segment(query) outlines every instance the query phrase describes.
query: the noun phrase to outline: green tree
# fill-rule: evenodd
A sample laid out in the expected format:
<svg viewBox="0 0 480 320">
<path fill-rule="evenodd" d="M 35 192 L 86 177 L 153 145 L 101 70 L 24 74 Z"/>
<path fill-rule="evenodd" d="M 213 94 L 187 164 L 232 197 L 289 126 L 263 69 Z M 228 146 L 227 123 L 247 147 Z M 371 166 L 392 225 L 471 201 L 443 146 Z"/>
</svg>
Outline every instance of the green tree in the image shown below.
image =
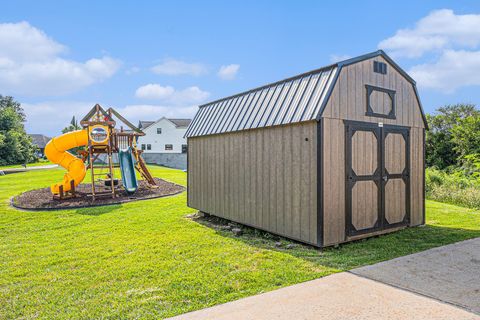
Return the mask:
<svg viewBox="0 0 480 320">
<path fill-rule="evenodd" d="M 455 144 L 454 149 L 458 156 L 458 160 L 463 164 L 467 159 L 473 157 L 467 157 L 470 155 L 476 155 L 480 154 L 480 114 L 477 113 L 468 117 L 461 119 L 457 125 L 452 128 L 452 142 Z"/>
<path fill-rule="evenodd" d="M 71 131 L 81 130 L 82 128 L 83 127 L 79 126 L 78 122 L 75 117 L 74 115 L 69 125 L 62 130 L 62 133 L 73 132 Z M 78 151 L 83 150 L 86 148 L 84 147 L 77 147 L 69 150 L 69 152 L 73 153 L 78 155 Z"/>
<path fill-rule="evenodd" d="M 476 179 L 480 182 L 480 153 L 475 153 L 477 154 L 472 154 L 466 155 L 463 159 L 463 167 L 462 165 L 463 172 L 466 176 L 470 176 Z"/>
<path fill-rule="evenodd" d="M 26 134 L 23 123 L 25 122 L 26 118 L 25 114 L 20 104 L 12 98 L 14 97 L 0 95 L 0 165 L 4 165 L 26 163 L 35 161 L 37 159 L 35 154 L 38 149 L 32 142 L 31 138 Z"/>
<path fill-rule="evenodd" d="M 75 117 L 76 116 L 73 116 L 71 121 L 69 125 L 70 126 L 65 127 L 62 131 L 62 133 L 65 133 L 78 130 L 81 130 L 81 128 L 78 123 L 78 122 Z"/>
<path fill-rule="evenodd" d="M 452 135 L 455 127 L 457 127 L 467 119 L 480 116 L 480 112 L 473 104 L 456 104 L 454 105 L 448 105 L 437 109 L 436 114 L 432 115 L 427 115 L 427 119 L 430 129 L 427 133 L 426 140 L 426 163 L 429 167 L 433 166 L 442 169 L 452 166 L 459 166 L 459 160 L 462 156 L 461 151 L 454 140 Z"/>
</svg>

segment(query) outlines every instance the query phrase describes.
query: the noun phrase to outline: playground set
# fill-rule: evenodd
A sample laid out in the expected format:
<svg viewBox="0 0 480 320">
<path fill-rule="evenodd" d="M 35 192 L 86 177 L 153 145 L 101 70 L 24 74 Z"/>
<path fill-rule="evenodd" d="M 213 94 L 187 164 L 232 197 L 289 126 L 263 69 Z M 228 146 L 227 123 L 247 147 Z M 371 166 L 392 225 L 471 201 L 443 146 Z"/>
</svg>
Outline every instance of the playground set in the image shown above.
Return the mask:
<svg viewBox="0 0 480 320">
<path fill-rule="evenodd" d="M 115 178 L 115 168 L 119 168 L 123 187 L 128 194 L 133 194 L 137 191 L 139 186 L 135 172 L 136 169 L 149 186 L 155 189 L 156 183 L 149 171 L 141 155 L 142 151 L 137 149 L 136 145 L 137 137 L 145 135 L 142 131 L 128 121 L 112 108 L 105 110 L 97 103 L 80 122 L 83 129 L 67 133 L 51 139 L 45 147 L 45 155 L 51 161 L 67 169 L 62 182 L 53 184 L 50 189 L 54 199 L 62 200 L 76 196 L 76 187 L 84 180 L 88 170 L 90 170 L 91 180 L 91 198 L 93 202 L 98 197 L 105 196 L 115 198 L 118 192 L 119 180 Z M 126 131 L 122 127 L 118 130 L 114 116 L 131 129 Z M 71 154 L 68 150 L 80 147 L 86 148 L 77 152 L 80 158 Z"/>
</svg>

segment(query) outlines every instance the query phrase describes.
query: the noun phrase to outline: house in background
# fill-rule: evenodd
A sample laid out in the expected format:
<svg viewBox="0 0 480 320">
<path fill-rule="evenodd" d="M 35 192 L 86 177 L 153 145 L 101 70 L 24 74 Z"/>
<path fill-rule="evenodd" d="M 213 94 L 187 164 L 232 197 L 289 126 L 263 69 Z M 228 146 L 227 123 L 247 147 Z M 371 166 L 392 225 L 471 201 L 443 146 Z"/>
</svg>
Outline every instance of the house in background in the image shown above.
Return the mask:
<svg viewBox="0 0 480 320">
<path fill-rule="evenodd" d="M 41 134 L 29 134 L 29 135 L 31 138 L 34 145 L 36 145 L 39 149 L 39 150 L 37 155 L 40 157 L 44 157 L 44 150 L 46 145 L 50 140 L 51 138 Z"/>
<path fill-rule="evenodd" d="M 187 128 L 192 119 L 171 119 L 163 117 L 157 121 L 139 121 L 139 127 L 146 135 L 138 138 L 137 145 L 143 152 L 143 156 L 146 162 L 152 164 L 156 164 L 179 169 L 186 169 L 187 165 L 187 142 L 184 137 Z"/>
</svg>

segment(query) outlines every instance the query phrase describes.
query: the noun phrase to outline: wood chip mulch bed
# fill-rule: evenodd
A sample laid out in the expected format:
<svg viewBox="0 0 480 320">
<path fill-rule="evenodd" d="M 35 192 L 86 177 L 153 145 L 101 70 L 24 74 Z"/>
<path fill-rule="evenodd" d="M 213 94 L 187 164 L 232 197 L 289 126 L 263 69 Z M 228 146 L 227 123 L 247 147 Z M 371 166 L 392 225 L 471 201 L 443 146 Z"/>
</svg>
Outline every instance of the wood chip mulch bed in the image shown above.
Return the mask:
<svg viewBox="0 0 480 320">
<path fill-rule="evenodd" d="M 153 188 L 148 186 L 146 182 L 142 180 L 139 181 L 139 189 L 133 194 L 127 194 L 122 185 L 121 180 L 116 188 L 116 197 L 106 196 L 96 197 L 95 201 L 92 201 L 90 184 L 80 184 L 76 190 L 76 197 L 62 200 L 53 199 L 51 192 L 49 187 L 45 188 L 28 191 L 12 198 L 11 205 L 17 208 L 29 210 L 56 210 L 76 208 L 81 208 L 117 204 L 141 200 L 150 199 L 173 195 L 183 192 L 185 189 L 184 187 L 158 178 L 154 178 L 157 186 Z M 112 190 L 108 187 L 96 187 L 97 192 Z"/>
</svg>

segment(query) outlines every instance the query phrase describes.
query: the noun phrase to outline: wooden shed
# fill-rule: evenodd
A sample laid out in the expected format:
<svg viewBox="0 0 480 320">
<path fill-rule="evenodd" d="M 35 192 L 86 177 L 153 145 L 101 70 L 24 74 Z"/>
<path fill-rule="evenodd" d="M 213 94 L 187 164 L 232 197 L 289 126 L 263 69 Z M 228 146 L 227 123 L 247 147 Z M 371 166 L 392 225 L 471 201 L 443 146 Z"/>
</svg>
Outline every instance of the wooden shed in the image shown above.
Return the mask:
<svg viewBox="0 0 480 320">
<path fill-rule="evenodd" d="M 422 225 L 425 221 L 424 190 L 424 148 L 426 121 L 416 88 L 415 81 L 382 51 L 377 51 L 257 88 L 200 106 L 186 133 L 188 140 L 188 205 L 206 213 L 320 247 L 329 246 L 357 239 L 394 231 L 405 227 Z"/>
</svg>

